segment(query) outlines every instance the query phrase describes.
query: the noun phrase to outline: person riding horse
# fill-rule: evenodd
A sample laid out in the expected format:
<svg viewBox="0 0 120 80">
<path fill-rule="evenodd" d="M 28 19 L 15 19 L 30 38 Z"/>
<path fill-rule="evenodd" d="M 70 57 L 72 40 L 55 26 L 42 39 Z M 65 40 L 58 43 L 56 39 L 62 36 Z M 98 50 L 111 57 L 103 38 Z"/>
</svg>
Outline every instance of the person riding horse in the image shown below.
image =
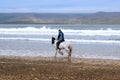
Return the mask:
<svg viewBox="0 0 120 80">
<path fill-rule="evenodd" d="M 56 47 L 55 55 L 55 59 L 56 57 L 58 52 L 59 53 L 62 55 L 64 54 L 64 52 L 68 54 L 68 61 L 72 62 L 71 61 L 72 47 L 72 45 L 70 41 L 65 41 L 64 38 L 64 34 L 59 28 L 58 32 L 59 30 L 59 34 L 58 34 L 57 38 L 53 37 L 51 39 L 52 46 L 54 44 L 55 47 L 56 45 L 55 49 Z M 61 44 L 61 42 L 62 42 L 62 43 Z M 64 50 L 64 51 L 63 52 L 63 50 Z"/>
<path fill-rule="evenodd" d="M 65 41 L 64 38 L 64 34 L 61 30 L 60 28 L 58 31 L 59 32 L 58 35 L 57 40 L 58 40 L 56 44 L 56 50 L 59 49 L 60 49 L 59 46 L 61 42 Z"/>
</svg>

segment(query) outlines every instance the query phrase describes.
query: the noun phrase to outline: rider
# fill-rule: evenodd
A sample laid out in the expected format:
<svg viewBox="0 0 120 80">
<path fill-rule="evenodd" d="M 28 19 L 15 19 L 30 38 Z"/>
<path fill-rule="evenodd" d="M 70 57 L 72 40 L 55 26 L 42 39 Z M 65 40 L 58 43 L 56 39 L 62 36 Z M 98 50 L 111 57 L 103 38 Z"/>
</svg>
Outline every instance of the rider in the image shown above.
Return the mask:
<svg viewBox="0 0 120 80">
<path fill-rule="evenodd" d="M 59 32 L 58 35 L 57 40 L 58 40 L 56 44 L 56 49 L 61 49 L 59 47 L 60 43 L 64 41 L 64 34 L 61 30 L 60 28 L 58 31 Z"/>
</svg>

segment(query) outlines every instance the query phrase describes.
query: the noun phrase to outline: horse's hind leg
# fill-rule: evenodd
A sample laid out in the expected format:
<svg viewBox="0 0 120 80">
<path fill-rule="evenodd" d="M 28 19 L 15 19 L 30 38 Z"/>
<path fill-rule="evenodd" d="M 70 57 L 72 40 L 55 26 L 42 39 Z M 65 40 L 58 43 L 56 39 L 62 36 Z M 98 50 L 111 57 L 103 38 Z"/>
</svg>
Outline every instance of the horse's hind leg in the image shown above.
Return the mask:
<svg viewBox="0 0 120 80">
<path fill-rule="evenodd" d="M 69 48 L 67 49 L 66 50 L 68 54 L 68 62 L 71 62 L 71 52 Z"/>
<path fill-rule="evenodd" d="M 69 57 L 71 57 L 71 49 L 69 48 L 65 50 L 67 51 Z"/>
<path fill-rule="evenodd" d="M 68 62 L 72 63 L 71 62 L 71 55 L 68 55 Z"/>
</svg>

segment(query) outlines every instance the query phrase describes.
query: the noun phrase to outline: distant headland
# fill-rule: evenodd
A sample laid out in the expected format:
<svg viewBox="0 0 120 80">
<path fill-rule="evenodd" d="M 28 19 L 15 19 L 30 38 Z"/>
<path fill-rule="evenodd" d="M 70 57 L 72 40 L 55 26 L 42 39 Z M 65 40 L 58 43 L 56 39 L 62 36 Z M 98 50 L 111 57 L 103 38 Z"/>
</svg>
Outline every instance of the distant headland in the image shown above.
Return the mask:
<svg viewBox="0 0 120 80">
<path fill-rule="evenodd" d="M 118 24 L 119 26 L 120 22 L 120 12 L 98 12 L 96 13 L 0 13 L 0 24 L 86 24 L 90 25 L 97 24 L 107 24 L 109 25 L 114 24 Z"/>
</svg>

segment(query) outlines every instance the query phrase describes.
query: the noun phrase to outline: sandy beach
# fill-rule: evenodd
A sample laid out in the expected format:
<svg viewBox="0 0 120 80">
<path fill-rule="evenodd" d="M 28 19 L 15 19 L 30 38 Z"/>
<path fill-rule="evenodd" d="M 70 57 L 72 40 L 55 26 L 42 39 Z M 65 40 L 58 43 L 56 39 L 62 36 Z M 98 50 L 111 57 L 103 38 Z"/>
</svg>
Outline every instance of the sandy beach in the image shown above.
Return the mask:
<svg viewBox="0 0 120 80">
<path fill-rule="evenodd" d="M 5 56 L 1 56 L 0 59 L 0 80 L 120 80 L 120 60 L 96 59 L 90 59 L 72 58 L 71 61 L 72 61 L 71 63 L 67 62 L 67 59 L 65 58 L 57 58 L 56 60 L 52 57 L 25 57 Z"/>
</svg>

